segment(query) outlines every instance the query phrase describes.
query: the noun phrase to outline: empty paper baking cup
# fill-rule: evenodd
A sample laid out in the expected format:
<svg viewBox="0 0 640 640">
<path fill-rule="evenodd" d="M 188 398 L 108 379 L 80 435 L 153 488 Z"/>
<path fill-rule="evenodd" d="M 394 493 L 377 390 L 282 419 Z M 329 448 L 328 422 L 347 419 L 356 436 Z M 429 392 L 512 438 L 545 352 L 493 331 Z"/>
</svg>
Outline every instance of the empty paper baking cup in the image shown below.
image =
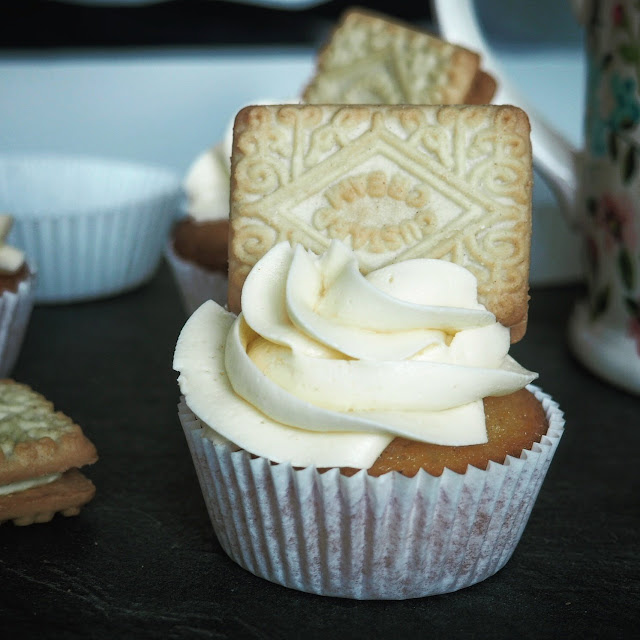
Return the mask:
<svg viewBox="0 0 640 640">
<path fill-rule="evenodd" d="M 9 243 L 24 250 L 38 272 L 35 302 L 57 303 L 88 300 L 117 294 L 137 287 L 151 278 L 159 264 L 171 223 L 179 208 L 182 191 L 179 178 L 167 170 L 135 163 L 79 156 L 34 154 L 0 156 L 0 210 L 14 215 L 14 225 L 9 238 Z"/>
</svg>

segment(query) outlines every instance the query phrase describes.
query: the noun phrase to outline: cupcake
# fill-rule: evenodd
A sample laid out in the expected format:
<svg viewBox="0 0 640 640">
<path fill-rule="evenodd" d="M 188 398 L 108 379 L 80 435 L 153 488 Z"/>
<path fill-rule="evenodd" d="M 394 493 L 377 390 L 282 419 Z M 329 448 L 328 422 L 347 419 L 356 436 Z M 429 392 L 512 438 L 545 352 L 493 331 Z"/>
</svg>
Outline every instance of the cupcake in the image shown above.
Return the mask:
<svg viewBox="0 0 640 640">
<path fill-rule="evenodd" d="M 4 243 L 14 219 L 9 215 L 0 215 L 0 379 L 8 376 L 12 370 L 19 354 L 32 309 L 34 298 L 34 275 L 27 263 L 23 252 Z"/>
<path fill-rule="evenodd" d="M 230 161 L 233 136 L 233 118 L 227 126 L 223 140 L 199 153 L 188 169 L 183 185 L 187 196 L 186 214 L 176 224 L 166 249 L 165 254 L 172 270 L 185 308 L 190 315 L 205 301 L 211 299 L 221 304 L 226 301 L 228 282 L 227 274 L 228 254 L 230 183 Z M 251 104 L 263 105 L 276 104 L 273 100 L 258 100 Z"/>
<path fill-rule="evenodd" d="M 441 260 L 423 258 L 391 264 L 362 275 L 354 251 L 336 240 L 319 256 L 299 246 L 277 243 L 249 272 L 242 291 L 242 311 L 237 317 L 213 302 L 204 303 L 187 321 L 176 346 L 174 367 L 180 374 L 180 416 L 214 530 L 228 556 L 253 574 L 288 587 L 317 594 L 362 599 L 405 599 L 455 591 L 486 579 L 505 565 L 518 543 L 563 430 L 562 414 L 549 396 L 529 384 L 538 376 L 522 367 L 509 356 L 510 333 L 477 299 L 477 278 L 464 267 Z"/>
<path fill-rule="evenodd" d="M 226 144 L 220 143 L 198 155 L 189 169 L 183 185 L 188 199 L 187 214 L 176 223 L 165 252 L 176 281 L 186 310 L 190 314 L 205 300 L 212 299 L 220 303 L 227 299 L 227 260 L 229 217 L 229 156 Z"/>
</svg>

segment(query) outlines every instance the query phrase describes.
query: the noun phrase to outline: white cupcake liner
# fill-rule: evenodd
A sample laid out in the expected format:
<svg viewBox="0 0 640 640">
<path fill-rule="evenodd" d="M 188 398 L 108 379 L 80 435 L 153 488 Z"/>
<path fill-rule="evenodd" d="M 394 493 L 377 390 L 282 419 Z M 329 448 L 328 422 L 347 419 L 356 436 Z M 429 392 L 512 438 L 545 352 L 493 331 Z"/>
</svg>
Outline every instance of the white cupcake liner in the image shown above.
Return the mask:
<svg viewBox="0 0 640 640">
<path fill-rule="evenodd" d="M 172 220 L 177 214 L 182 193 L 178 177 L 165 170 L 133 163 L 77 156 L 32 154 L 24 156 L 8 155 L 0 158 L 0 210 L 13 214 L 14 224 L 8 242 L 24 250 L 38 271 L 38 278 L 35 296 L 36 302 L 55 303 L 94 299 L 127 291 L 147 281 L 158 267 Z"/>
<path fill-rule="evenodd" d="M 19 354 L 34 303 L 34 275 L 30 276 L 18 284 L 16 292 L 6 291 L 0 295 L 0 378 L 8 377 L 11 373 Z"/>
<path fill-rule="evenodd" d="M 170 266 L 177 284 L 184 307 L 189 316 L 206 301 L 210 299 L 224 307 L 227 302 L 228 278 L 226 273 L 208 270 L 182 258 L 175 251 L 171 240 L 165 246 L 164 254 Z"/>
<path fill-rule="evenodd" d="M 470 466 L 464 475 L 447 470 L 438 478 L 421 471 L 411 479 L 394 472 L 375 478 L 362 471 L 351 477 L 343 477 L 336 468 L 321 474 L 313 467 L 295 471 L 290 464 L 273 465 L 264 458 L 253 459 L 245 452 L 224 444 L 215 444 L 205 436 L 207 431 L 182 400 L 178 409 L 215 533 L 230 558 L 255 575 L 287 587 L 316 594 L 359 599 L 405 599 L 452 592 L 484 580 L 502 568 L 510 558 L 522 534 L 563 431 L 564 418 L 556 403 L 539 389 L 530 387 L 545 408 L 550 428 L 542 440 L 516 458 L 508 456 L 504 464 L 490 463 L 486 471 Z"/>
</svg>

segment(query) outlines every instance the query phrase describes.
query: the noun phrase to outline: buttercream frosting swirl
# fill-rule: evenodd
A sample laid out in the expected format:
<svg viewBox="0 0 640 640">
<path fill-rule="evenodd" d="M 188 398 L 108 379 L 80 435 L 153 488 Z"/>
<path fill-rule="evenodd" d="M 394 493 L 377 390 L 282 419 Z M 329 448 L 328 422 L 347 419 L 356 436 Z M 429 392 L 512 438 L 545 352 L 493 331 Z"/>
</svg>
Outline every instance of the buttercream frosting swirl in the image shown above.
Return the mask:
<svg viewBox="0 0 640 640">
<path fill-rule="evenodd" d="M 439 444 L 463 445 L 487 442 L 482 398 L 491 395 L 505 395 L 525 386 L 538 376 L 517 364 L 508 354 L 510 333 L 478 302 L 476 278 L 464 268 L 446 261 L 422 259 L 399 262 L 362 276 L 354 252 L 336 240 L 324 255 L 317 256 L 299 246 L 279 243 L 254 266 L 243 287 L 241 314 L 236 318 L 211 302 L 204 304 L 185 325 L 176 348 L 174 367 L 180 372 L 179 383 L 189 408 L 220 435 L 254 454 L 298 465 L 369 467 L 395 436 Z"/>
</svg>

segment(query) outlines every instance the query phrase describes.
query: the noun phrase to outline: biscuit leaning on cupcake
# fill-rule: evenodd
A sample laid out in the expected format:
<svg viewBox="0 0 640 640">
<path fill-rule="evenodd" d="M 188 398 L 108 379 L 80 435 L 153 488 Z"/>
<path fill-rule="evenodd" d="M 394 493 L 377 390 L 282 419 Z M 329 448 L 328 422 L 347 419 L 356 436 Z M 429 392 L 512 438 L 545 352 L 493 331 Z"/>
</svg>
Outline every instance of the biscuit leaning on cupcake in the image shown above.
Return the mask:
<svg viewBox="0 0 640 640">
<path fill-rule="evenodd" d="M 455 262 L 470 270 L 477 278 L 479 299 L 511 333 L 512 343 L 520 339 L 526 331 L 530 259 L 532 170 L 529 120 L 522 110 L 510 106 L 449 105 L 284 105 L 247 107 L 236 115 L 232 164 L 229 264 L 229 310 L 238 313 L 243 282 L 256 261 L 280 240 L 299 243 L 318 254 L 325 252 L 333 238 L 345 241 L 355 250 L 363 274 L 395 262 L 417 258 L 437 258 Z"/>
<path fill-rule="evenodd" d="M 95 447 L 84 435 L 81 428 L 65 415 L 54 410 L 52 403 L 26 385 L 6 379 L 0 381 L 0 522 L 11 521 L 18 526 L 47 522 L 58 512 L 66 516 L 77 515 L 82 507 L 94 497 L 96 487 L 77 469 L 95 463 L 98 458 Z"/>
<path fill-rule="evenodd" d="M 186 322 L 173 357 L 183 398 L 179 412 L 215 531 L 228 556 L 255 574 L 288 587 L 325 595 L 367 599 L 401 599 L 455 591 L 489 577 L 505 565 L 519 540 L 563 430 L 562 414 L 551 398 L 529 384 L 536 376 L 508 357 L 509 343 L 522 338 L 526 328 L 531 217 L 531 154 L 528 119 L 520 109 L 507 106 L 403 106 L 283 105 L 245 108 L 236 118 L 232 162 L 229 312 L 208 301 Z"/>
</svg>

